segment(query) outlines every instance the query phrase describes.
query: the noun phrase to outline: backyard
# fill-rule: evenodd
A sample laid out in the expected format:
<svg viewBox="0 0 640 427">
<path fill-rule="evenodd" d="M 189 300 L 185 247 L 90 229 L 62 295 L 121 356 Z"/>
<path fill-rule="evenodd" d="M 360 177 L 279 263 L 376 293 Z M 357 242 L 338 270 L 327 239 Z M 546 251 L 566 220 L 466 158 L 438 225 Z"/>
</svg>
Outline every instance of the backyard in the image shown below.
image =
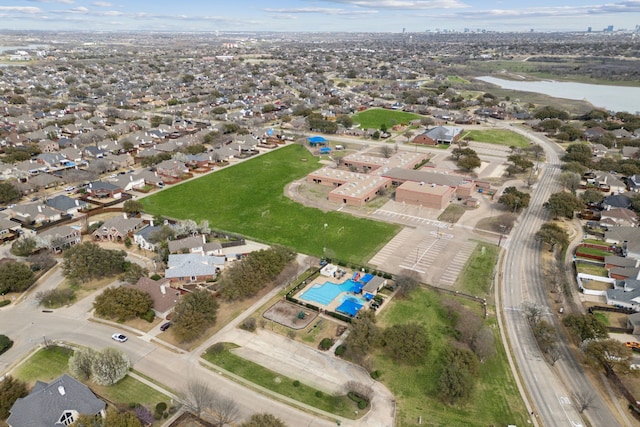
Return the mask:
<svg viewBox="0 0 640 427">
<path fill-rule="evenodd" d="M 351 216 L 334 211 L 324 212 L 318 209 L 303 206 L 287 198 L 284 193 L 287 184 L 302 177 L 321 166 L 305 147 L 294 144 L 171 188 L 142 199 L 146 213 L 179 219 L 208 220 L 212 229 L 239 233 L 248 238 L 267 243 L 284 245 L 302 253 L 319 256 L 323 255 L 323 247 L 336 258 L 363 264 L 399 230 L 398 226 Z M 197 194 L 197 203 L 193 202 Z"/>
</svg>

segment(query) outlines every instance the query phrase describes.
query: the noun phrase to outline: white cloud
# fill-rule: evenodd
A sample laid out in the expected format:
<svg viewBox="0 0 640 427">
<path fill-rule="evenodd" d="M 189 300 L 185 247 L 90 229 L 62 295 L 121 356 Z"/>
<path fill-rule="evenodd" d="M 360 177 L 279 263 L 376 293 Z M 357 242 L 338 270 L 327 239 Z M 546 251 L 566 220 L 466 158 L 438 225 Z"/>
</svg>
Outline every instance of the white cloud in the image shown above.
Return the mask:
<svg viewBox="0 0 640 427">
<path fill-rule="evenodd" d="M 16 12 L 28 14 L 32 14 L 41 13 L 42 11 L 41 9 L 37 7 L 21 6 L 0 6 L 0 11 L 12 12 Z"/>
<path fill-rule="evenodd" d="M 453 9 L 466 8 L 470 6 L 457 0 L 323 0 L 326 2 L 343 4 L 355 6 L 363 8 L 378 9 L 416 10 L 435 9 Z"/>
<path fill-rule="evenodd" d="M 112 3 L 100 1 L 96 1 L 92 3 L 93 6 L 100 7 L 111 7 L 112 5 Z"/>
<path fill-rule="evenodd" d="M 336 8 L 310 8 L 292 8 L 288 9 L 284 8 L 279 9 L 277 8 L 270 8 L 262 9 L 266 12 L 271 13 L 285 14 L 290 16 L 292 14 L 315 14 L 338 15 L 358 15 L 378 13 L 377 11 L 348 10 Z"/>
</svg>

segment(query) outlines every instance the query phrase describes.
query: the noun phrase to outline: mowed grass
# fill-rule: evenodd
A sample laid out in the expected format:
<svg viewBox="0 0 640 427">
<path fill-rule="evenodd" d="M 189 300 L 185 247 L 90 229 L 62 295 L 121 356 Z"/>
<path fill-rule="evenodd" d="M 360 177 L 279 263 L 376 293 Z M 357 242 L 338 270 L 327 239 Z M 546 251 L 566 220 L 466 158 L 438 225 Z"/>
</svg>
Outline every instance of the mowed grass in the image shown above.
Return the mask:
<svg viewBox="0 0 640 427">
<path fill-rule="evenodd" d="M 345 395 L 336 396 L 323 392 L 304 384 L 304 380 L 299 380 L 298 386 L 294 386 L 294 379 L 282 375 L 236 355 L 229 351 L 235 345 L 227 343 L 224 350 L 215 352 L 209 351 L 205 352 L 202 357 L 209 362 L 241 377 L 255 384 L 282 395 L 327 412 L 347 418 L 354 419 L 355 411 L 358 411 L 358 418 L 365 414 L 367 410 L 358 410 L 357 405 Z"/>
<path fill-rule="evenodd" d="M 492 130 L 471 130 L 463 132 L 463 138 L 475 141 L 510 146 L 508 147 L 514 146 L 518 148 L 525 148 L 530 146 L 530 141 L 525 137 L 512 131 L 503 129 L 494 129 Z"/>
<path fill-rule="evenodd" d="M 425 325 L 428 331 L 431 345 L 425 364 L 417 367 L 398 364 L 380 353 L 376 355 L 376 368 L 382 373 L 381 380 L 392 392 L 396 398 L 397 406 L 397 415 L 396 420 L 399 427 L 419 425 L 417 420 L 422 417 L 422 425 L 437 426 L 453 426 L 526 425 L 527 411 L 521 399 L 507 362 L 506 355 L 500 339 L 495 320 L 487 323 L 494 332 L 497 348 L 497 355 L 482 364 L 472 399 L 465 404 L 451 406 L 443 403 L 439 397 L 438 388 L 438 379 L 447 361 L 443 357 L 444 350 L 448 347 L 453 335 L 453 320 L 449 318 L 441 303 L 443 298 L 449 298 L 432 291 L 419 289 L 412 293 L 409 299 L 392 301 L 387 310 L 381 313 L 378 324 L 384 326 L 412 322 L 417 322 Z"/>
<path fill-rule="evenodd" d="M 33 386 L 36 381 L 50 382 L 65 373 L 69 374 L 68 363 L 69 357 L 74 353 L 70 349 L 54 346 L 50 346 L 37 351 L 17 369 L 13 375 Z M 96 394 L 105 398 L 114 403 L 125 406 L 132 402 L 143 404 L 152 410 L 158 402 L 163 401 L 169 403 L 169 398 L 162 393 L 131 377 L 127 376 L 117 384 L 107 387 L 97 385 L 91 382 L 85 382 Z"/>
<path fill-rule="evenodd" d="M 284 193 L 287 184 L 306 175 L 322 166 L 303 146 L 291 145 L 272 152 L 168 189 L 151 196 L 142 199 L 146 212 L 178 219 L 207 220 L 212 229 L 238 233 L 250 239 L 272 244 L 284 245 L 302 253 L 319 256 L 323 256 L 323 247 L 335 258 L 363 264 L 393 236 L 400 230 L 398 226 L 351 216 L 334 211 L 324 212 L 315 208 L 306 207 L 286 197 Z"/>
<path fill-rule="evenodd" d="M 361 129 L 379 129 L 384 123 L 389 129 L 396 124 L 408 124 L 412 120 L 424 118 L 422 116 L 412 113 L 395 110 L 379 109 L 376 108 L 363 111 L 355 114 L 352 118 L 354 122 L 360 124 Z"/>
<path fill-rule="evenodd" d="M 459 274 L 456 287 L 460 289 L 465 293 L 480 297 L 488 297 L 491 283 L 498 254 L 498 248 L 495 244 L 479 243 L 464 267 L 463 271 Z"/>
</svg>

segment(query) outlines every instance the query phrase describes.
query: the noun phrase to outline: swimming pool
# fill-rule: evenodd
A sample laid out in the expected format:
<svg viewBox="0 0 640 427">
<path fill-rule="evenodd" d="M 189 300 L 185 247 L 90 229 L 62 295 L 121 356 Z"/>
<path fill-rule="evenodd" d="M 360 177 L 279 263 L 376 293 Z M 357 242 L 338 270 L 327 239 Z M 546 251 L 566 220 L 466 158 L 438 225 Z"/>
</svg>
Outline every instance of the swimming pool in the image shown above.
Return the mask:
<svg viewBox="0 0 640 427">
<path fill-rule="evenodd" d="M 300 299 L 318 303 L 323 305 L 327 305 L 333 301 L 338 295 L 344 292 L 353 292 L 361 288 L 354 280 L 349 279 L 342 284 L 338 284 L 328 281 L 321 285 L 315 285 L 304 292 L 300 297 Z"/>
</svg>

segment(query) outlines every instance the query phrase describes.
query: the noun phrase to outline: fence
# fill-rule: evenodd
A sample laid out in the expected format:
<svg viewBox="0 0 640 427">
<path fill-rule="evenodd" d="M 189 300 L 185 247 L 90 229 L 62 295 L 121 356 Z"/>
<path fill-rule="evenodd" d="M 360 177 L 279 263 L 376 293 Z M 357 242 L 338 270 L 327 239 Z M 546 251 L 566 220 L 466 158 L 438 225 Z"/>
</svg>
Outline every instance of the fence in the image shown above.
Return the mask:
<svg viewBox="0 0 640 427">
<path fill-rule="evenodd" d="M 637 420 L 640 420 L 640 407 L 638 404 L 638 402 L 633 395 L 622 382 L 609 364 L 604 364 L 605 370 L 607 376 L 623 395 L 629 403 L 629 407 L 632 413 Z"/>
</svg>

